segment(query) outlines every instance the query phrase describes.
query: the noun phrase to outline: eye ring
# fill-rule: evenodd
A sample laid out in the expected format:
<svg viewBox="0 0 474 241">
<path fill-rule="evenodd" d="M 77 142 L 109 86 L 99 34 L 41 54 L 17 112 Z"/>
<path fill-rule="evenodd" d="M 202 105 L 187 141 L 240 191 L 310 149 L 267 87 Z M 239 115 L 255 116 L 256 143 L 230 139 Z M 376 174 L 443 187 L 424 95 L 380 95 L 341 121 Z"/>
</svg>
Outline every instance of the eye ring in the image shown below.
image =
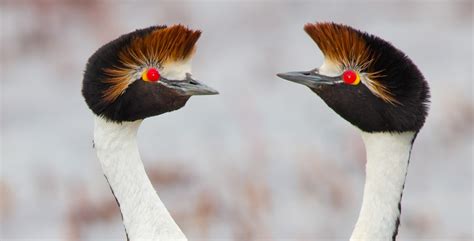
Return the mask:
<svg viewBox="0 0 474 241">
<path fill-rule="evenodd" d="M 150 69 L 146 69 L 142 74 L 142 79 L 146 81 L 155 82 L 156 82 L 160 79 L 160 75 L 159 71 L 155 68 L 148 68 Z"/>
<path fill-rule="evenodd" d="M 343 72 L 342 77 L 343 80 L 345 84 L 352 85 L 356 85 L 360 83 L 360 76 L 357 71 L 351 70 L 347 70 Z"/>
</svg>

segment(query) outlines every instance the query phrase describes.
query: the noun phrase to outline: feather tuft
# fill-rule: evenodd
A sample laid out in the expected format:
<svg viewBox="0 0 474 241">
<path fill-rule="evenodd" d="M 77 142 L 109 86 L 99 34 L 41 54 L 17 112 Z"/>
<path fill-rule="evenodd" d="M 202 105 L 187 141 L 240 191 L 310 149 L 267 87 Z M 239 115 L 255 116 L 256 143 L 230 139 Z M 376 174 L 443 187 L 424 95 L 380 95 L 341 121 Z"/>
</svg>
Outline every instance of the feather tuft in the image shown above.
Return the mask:
<svg viewBox="0 0 474 241">
<path fill-rule="evenodd" d="M 110 66 L 104 67 L 103 71 L 106 77 L 102 81 L 110 86 L 103 93 L 103 100 L 108 103 L 112 102 L 120 96 L 135 79 L 133 78 L 139 75 L 144 68 L 154 67 L 158 68 L 168 62 L 178 61 L 182 61 L 191 57 L 195 50 L 195 44 L 200 36 L 202 31 L 189 29 L 181 24 L 168 27 L 153 27 L 146 29 L 140 30 L 130 33 L 131 37 L 123 46 L 119 46 L 118 57 L 118 63 Z"/>
<path fill-rule="evenodd" d="M 303 27 L 307 34 L 312 38 L 324 55 L 327 60 L 337 64 L 342 71 L 350 69 L 357 71 L 365 77 L 361 80 L 372 93 L 390 104 L 401 104 L 395 97 L 393 93 L 378 80 L 380 77 L 384 77 L 384 69 L 379 69 L 375 68 L 374 64 L 377 60 L 379 56 L 376 52 L 372 50 L 366 41 L 367 34 L 361 32 L 348 26 L 334 23 L 308 23 Z"/>
</svg>

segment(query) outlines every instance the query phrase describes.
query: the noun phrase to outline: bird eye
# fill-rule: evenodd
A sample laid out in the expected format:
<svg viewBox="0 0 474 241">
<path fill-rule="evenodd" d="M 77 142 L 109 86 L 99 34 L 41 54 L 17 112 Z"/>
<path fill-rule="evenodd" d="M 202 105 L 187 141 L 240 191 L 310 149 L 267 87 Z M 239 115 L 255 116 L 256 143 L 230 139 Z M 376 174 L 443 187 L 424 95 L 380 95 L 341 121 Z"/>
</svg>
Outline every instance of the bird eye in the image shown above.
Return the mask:
<svg viewBox="0 0 474 241">
<path fill-rule="evenodd" d="M 155 82 L 159 80 L 160 78 L 160 74 L 156 68 L 148 68 L 150 69 L 146 69 L 142 74 L 142 79 L 146 81 Z"/>
<path fill-rule="evenodd" d="M 360 77 L 358 73 L 356 71 L 352 70 L 347 70 L 345 71 L 344 71 L 343 75 L 342 75 L 344 83 L 347 84 L 352 85 L 356 85 L 360 83 Z"/>
</svg>

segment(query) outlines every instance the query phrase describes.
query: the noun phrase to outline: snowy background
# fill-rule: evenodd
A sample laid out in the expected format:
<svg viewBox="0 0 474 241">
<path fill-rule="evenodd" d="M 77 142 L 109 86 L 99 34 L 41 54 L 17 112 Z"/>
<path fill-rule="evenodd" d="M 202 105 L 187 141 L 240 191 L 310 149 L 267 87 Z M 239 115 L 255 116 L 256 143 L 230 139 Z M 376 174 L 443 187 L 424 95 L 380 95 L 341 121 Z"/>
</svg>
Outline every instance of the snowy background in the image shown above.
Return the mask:
<svg viewBox="0 0 474 241">
<path fill-rule="evenodd" d="M 0 69 L 1 93 L 0 240 L 53 240 L 76 241 L 126 240 L 118 209 L 102 174 L 92 146 L 93 117 L 80 93 L 83 70 L 88 57 L 100 46 L 124 33 L 152 25 L 181 23 L 203 31 L 193 63 L 193 75 L 221 92 L 219 96 L 193 97 L 182 110 L 145 120 L 139 132 L 139 145 L 146 168 L 160 196 L 190 240 L 233 240 L 240 241 L 263 240 L 348 240 L 358 215 L 363 187 L 365 154 L 359 132 L 340 118 L 307 88 L 277 78 L 274 73 L 292 70 L 304 70 L 319 66 L 323 56 L 302 29 L 306 22 L 333 21 L 348 24 L 387 39 L 411 57 L 430 83 L 432 96 L 430 115 L 415 143 L 403 198 L 399 240 L 473 240 L 473 132 L 474 114 L 473 89 L 473 1 L 386 1 L 369 0 L 360 2 L 330 1 L 112 1 L 62 1 L 44 0 L 32 1 L 0 0 L 1 41 Z"/>
</svg>

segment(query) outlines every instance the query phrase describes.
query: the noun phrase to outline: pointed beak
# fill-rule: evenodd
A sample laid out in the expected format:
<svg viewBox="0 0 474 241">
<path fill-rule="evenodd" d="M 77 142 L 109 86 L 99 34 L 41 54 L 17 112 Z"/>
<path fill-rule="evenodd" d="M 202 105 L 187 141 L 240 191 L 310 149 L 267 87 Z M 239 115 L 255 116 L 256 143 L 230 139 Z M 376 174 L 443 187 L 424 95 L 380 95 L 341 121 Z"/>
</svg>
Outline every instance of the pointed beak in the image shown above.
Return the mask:
<svg viewBox="0 0 474 241">
<path fill-rule="evenodd" d="M 344 82 L 343 81 L 341 76 L 337 76 L 333 77 L 320 74 L 318 69 L 314 69 L 309 71 L 299 71 L 282 73 L 278 73 L 277 76 L 283 79 L 291 81 L 297 83 L 305 85 L 311 88 L 314 88 L 321 85 L 332 85 Z"/>
<path fill-rule="evenodd" d="M 187 74 L 185 80 L 171 80 L 164 78 L 160 78 L 160 83 L 171 89 L 175 91 L 180 95 L 184 96 L 201 95 L 214 95 L 219 94 L 219 92 L 212 88 L 192 78 L 190 74 Z"/>
</svg>

